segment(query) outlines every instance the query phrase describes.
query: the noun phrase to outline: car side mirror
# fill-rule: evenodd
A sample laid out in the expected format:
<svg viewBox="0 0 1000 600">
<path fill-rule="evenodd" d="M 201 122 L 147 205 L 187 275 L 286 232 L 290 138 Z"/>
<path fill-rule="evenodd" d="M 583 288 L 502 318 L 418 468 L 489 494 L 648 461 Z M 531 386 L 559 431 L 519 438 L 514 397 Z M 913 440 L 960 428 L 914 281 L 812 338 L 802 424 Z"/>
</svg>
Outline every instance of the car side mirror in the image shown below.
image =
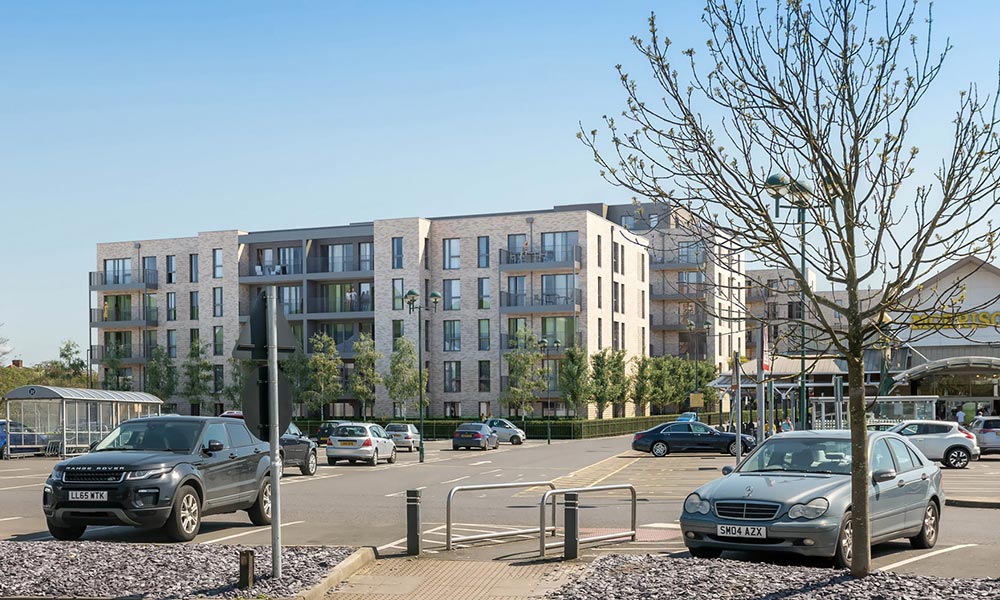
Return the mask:
<svg viewBox="0 0 1000 600">
<path fill-rule="evenodd" d="M 722 472 L 724 476 L 731 474 L 736 469 L 731 465 L 726 465 L 722 468 Z"/>
<path fill-rule="evenodd" d="M 874 472 L 872 476 L 872 480 L 876 483 L 881 483 L 885 482 L 890 481 L 896 478 L 897 474 L 894 469 L 882 469 Z"/>
<path fill-rule="evenodd" d="M 222 442 L 218 440 L 210 440 L 207 445 L 207 452 L 211 453 L 220 452 L 225 448 Z"/>
</svg>

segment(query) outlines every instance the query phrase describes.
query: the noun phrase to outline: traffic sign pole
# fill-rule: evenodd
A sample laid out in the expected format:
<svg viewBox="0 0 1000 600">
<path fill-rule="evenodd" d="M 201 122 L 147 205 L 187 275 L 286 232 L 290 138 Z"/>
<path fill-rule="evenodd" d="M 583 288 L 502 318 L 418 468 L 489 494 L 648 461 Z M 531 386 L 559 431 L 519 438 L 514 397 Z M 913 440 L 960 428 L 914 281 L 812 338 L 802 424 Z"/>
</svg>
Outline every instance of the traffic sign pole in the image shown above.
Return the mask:
<svg viewBox="0 0 1000 600">
<path fill-rule="evenodd" d="M 271 468 L 270 476 L 271 484 L 271 529 L 272 551 L 272 577 L 279 580 L 282 575 L 280 514 L 280 485 L 281 467 L 279 450 L 280 442 L 279 419 L 278 370 L 277 299 L 276 286 L 272 285 L 267 287 L 267 350 L 269 397 L 269 408 L 268 413 Z"/>
</svg>

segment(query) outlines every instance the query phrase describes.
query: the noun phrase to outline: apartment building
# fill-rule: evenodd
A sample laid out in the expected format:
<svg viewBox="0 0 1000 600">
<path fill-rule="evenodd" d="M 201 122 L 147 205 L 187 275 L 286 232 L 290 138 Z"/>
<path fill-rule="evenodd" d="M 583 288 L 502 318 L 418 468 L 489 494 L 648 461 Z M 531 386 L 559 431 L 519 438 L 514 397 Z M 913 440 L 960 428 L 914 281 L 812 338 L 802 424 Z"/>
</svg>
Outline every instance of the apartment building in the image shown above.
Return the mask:
<svg viewBox="0 0 1000 600">
<path fill-rule="evenodd" d="M 97 244 L 97 270 L 89 274 L 91 343 L 88 356 L 92 364 L 102 365 L 99 378 L 105 383 L 114 378 L 118 386 L 139 390 L 144 389 L 147 364 L 155 348 L 162 347 L 178 366 L 188 355 L 192 341 L 198 340 L 213 367 L 213 389 L 219 393 L 230 377 L 228 359 L 238 336 L 239 290 L 238 256 L 240 231 L 202 232 L 192 237 Z M 196 414 L 201 410 L 176 398 L 168 400 L 167 410 Z M 113 354 L 121 366 L 117 373 L 110 372 L 106 366 Z M 216 399 L 216 413 L 223 408 Z"/>
</svg>

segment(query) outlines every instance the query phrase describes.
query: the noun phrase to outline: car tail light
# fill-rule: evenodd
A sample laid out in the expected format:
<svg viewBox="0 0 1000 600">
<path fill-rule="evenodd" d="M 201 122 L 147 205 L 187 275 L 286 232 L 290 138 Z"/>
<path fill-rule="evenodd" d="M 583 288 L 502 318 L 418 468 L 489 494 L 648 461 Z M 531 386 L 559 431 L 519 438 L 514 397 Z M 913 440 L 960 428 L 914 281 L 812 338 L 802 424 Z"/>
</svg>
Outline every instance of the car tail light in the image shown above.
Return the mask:
<svg viewBox="0 0 1000 600">
<path fill-rule="evenodd" d="M 458 431 L 455 431 L 454 436 L 452 436 L 456 438 L 460 437 L 460 435 Z"/>
<path fill-rule="evenodd" d="M 413 435 L 407 434 L 404 437 L 404 439 L 408 439 L 406 440 L 413 439 L 412 436 Z"/>
<path fill-rule="evenodd" d="M 371 438 L 366 438 L 362 444 L 361 446 L 364 447 L 370 447 L 372 446 L 372 442 Z"/>
<path fill-rule="evenodd" d="M 996 431 L 997 430 L 984 428 L 984 429 L 981 430 L 982 433 L 992 433 Z"/>
<path fill-rule="evenodd" d="M 635 435 L 634 433 L 634 437 L 633 441 L 636 441 L 642 438 L 644 434 L 640 433 L 636 433 Z"/>
<path fill-rule="evenodd" d="M 974 435 L 972 433 L 965 429 L 961 427 L 959 427 L 959 429 L 964 436 L 971 440 L 975 440 L 976 439 Z"/>
<path fill-rule="evenodd" d="M 327 438 L 326 445 L 331 446 L 333 445 L 333 441 L 331 436 L 330 438 Z"/>
<path fill-rule="evenodd" d="M 475 439 L 481 439 L 483 438 L 483 434 L 481 433 L 477 433 L 474 435 Z"/>
</svg>

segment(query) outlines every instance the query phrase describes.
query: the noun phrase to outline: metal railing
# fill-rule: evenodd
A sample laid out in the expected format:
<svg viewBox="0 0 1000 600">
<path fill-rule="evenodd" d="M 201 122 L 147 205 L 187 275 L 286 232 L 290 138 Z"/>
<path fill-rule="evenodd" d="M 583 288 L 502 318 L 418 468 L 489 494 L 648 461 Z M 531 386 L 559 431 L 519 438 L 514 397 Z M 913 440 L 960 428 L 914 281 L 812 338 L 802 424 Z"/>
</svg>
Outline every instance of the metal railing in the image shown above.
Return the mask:
<svg viewBox="0 0 1000 600">
<path fill-rule="evenodd" d="M 501 291 L 500 296 L 500 307 L 526 307 L 549 306 L 570 306 L 582 304 L 582 291 L 579 287 L 558 293 L 544 293 L 538 294 L 514 293 Z"/>
<path fill-rule="evenodd" d="M 152 325 L 157 324 L 157 308 L 153 307 L 146 307 L 144 311 L 138 307 L 133 308 L 109 309 L 106 314 L 103 308 L 94 308 L 90 310 L 91 323 L 112 323 L 138 321 L 144 321 Z"/>
<path fill-rule="evenodd" d="M 346 296 L 338 298 L 327 296 L 313 296 L 309 298 L 308 303 L 309 313 L 340 313 L 365 312 L 374 310 L 374 297 L 370 294 L 361 294 L 355 293 L 353 299 Z"/>
<path fill-rule="evenodd" d="M 630 484 L 614 484 L 600 486 L 559 489 L 555 489 L 545 492 L 539 503 L 539 531 L 547 530 L 545 510 L 545 506 L 549 499 L 553 498 L 553 507 L 555 507 L 555 496 L 564 495 L 569 492 L 582 493 L 623 489 L 629 490 L 631 495 L 631 527 L 630 531 L 599 535 L 585 538 L 579 538 L 578 543 L 595 542 L 626 537 L 630 537 L 632 541 L 636 541 L 637 519 L 637 497 L 635 487 Z M 558 542 L 546 543 L 544 536 L 539 536 L 539 557 L 545 557 L 546 548 L 553 548 L 563 546 L 565 542 Z M 553 525 L 555 522 L 555 513 L 553 509 Z"/>
<path fill-rule="evenodd" d="M 457 538 L 453 538 L 452 529 L 452 509 L 454 496 L 459 492 L 464 491 L 496 489 L 525 488 L 546 486 L 555 491 L 555 484 L 550 481 L 538 481 L 534 482 L 523 482 L 459 486 L 452 488 L 448 494 L 446 506 L 446 541 L 445 550 L 451 550 L 453 542 L 463 542 L 538 533 L 544 545 L 544 532 L 551 531 L 555 536 L 556 502 L 553 496 L 552 504 L 553 526 L 539 529 L 532 528 L 484 534 L 479 534 Z"/>
<path fill-rule="evenodd" d="M 126 286 L 136 284 L 141 284 L 154 287 L 157 285 L 157 270 L 153 269 L 133 269 L 115 270 L 107 270 L 90 272 L 89 277 L 90 286 Z"/>
<path fill-rule="evenodd" d="M 505 249 L 499 249 L 500 265 L 517 264 L 541 264 L 582 262 L 582 247 L 575 244 L 559 244 L 544 247 L 539 250 L 533 250 L 527 249 L 519 251 L 512 251 Z"/>
<path fill-rule="evenodd" d="M 290 260 L 288 261 L 271 261 L 255 262 L 248 266 L 248 270 L 243 275 L 247 277 L 266 276 L 289 275 L 303 274 L 303 268 L 302 261 Z"/>
<path fill-rule="evenodd" d="M 333 258 L 325 257 L 308 257 L 307 261 L 308 273 L 326 273 L 369 272 L 374 270 L 374 263 L 373 258 L 361 257 L 356 260 L 354 256 L 349 256 Z"/>
</svg>

